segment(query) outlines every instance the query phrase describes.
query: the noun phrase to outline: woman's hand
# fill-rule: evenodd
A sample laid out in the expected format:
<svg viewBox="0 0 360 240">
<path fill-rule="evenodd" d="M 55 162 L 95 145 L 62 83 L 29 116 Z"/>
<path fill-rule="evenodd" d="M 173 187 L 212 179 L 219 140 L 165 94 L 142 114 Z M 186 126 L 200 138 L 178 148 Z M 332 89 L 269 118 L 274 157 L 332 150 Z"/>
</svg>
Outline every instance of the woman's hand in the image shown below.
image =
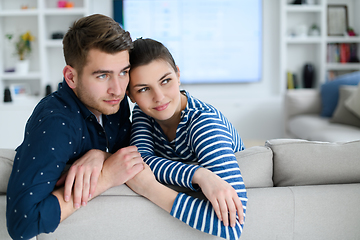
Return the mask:
<svg viewBox="0 0 360 240">
<path fill-rule="evenodd" d="M 218 218 L 223 222 L 224 226 L 228 226 L 229 222 L 231 227 L 234 227 L 236 223 L 236 212 L 238 215 L 240 224 L 243 224 L 244 218 L 243 213 L 243 209 L 242 204 L 234 188 L 228 183 L 212 172 L 204 168 L 198 168 L 193 177 L 193 183 L 198 184 L 206 197 L 211 203 L 216 213 Z"/>
</svg>

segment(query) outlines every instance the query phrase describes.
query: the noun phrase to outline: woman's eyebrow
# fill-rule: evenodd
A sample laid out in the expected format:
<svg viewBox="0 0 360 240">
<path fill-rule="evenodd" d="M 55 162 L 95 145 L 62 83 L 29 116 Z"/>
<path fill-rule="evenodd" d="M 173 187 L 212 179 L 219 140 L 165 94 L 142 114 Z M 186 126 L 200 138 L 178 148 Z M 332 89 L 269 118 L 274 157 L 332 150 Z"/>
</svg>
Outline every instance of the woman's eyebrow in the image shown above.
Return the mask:
<svg viewBox="0 0 360 240">
<path fill-rule="evenodd" d="M 165 73 L 159 80 L 160 82 L 162 80 L 167 76 L 171 74 L 171 72 L 167 72 L 169 73 Z"/>
</svg>

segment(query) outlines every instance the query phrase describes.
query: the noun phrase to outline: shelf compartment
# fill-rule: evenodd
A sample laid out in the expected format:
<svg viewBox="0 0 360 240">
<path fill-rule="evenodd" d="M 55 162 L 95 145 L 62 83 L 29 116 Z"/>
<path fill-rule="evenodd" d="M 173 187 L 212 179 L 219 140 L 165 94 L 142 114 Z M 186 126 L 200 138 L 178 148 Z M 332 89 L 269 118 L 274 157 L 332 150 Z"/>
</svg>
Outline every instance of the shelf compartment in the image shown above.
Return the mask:
<svg viewBox="0 0 360 240">
<path fill-rule="evenodd" d="M 30 72 L 25 75 L 18 74 L 15 72 L 11 72 L 13 73 L 5 73 L 1 74 L 0 78 L 3 80 L 7 81 L 12 80 L 36 80 L 41 78 L 41 73 L 39 72 Z"/>
<path fill-rule="evenodd" d="M 327 63 L 326 65 L 326 69 L 329 70 L 360 70 L 360 63 Z"/>
<path fill-rule="evenodd" d="M 321 37 L 287 37 L 286 39 L 286 43 L 291 44 L 314 44 L 318 43 L 320 44 L 322 40 Z"/>
<path fill-rule="evenodd" d="M 327 37 L 326 40 L 327 43 L 359 43 L 360 41 L 360 37 Z"/>
<path fill-rule="evenodd" d="M 86 9 L 82 8 L 51 8 L 44 10 L 44 14 L 47 16 L 60 15 L 58 16 L 71 15 L 77 14 L 78 15 L 82 15 L 86 14 Z"/>
<path fill-rule="evenodd" d="M 19 10 L 8 10 L 0 11 L 0 17 L 9 17 L 26 16 L 35 16 L 39 13 L 38 9 L 25 9 L 21 10 L 21 9 Z"/>
<path fill-rule="evenodd" d="M 286 11 L 289 12 L 321 12 L 323 10 L 321 5 L 287 5 L 285 8 Z"/>
</svg>

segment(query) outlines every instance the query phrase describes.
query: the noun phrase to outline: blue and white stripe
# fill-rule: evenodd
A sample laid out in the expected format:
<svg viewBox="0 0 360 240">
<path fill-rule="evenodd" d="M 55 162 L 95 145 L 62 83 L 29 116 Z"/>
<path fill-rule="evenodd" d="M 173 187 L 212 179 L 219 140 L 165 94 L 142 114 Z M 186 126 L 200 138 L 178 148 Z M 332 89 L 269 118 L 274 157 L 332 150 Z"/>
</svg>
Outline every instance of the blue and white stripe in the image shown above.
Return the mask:
<svg viewBox="0 0 360 240">
<path fill-rule="evenodd" d="M 188 188 L 193 190 L 197 190 L 192 184 L 192 179 L 195 172 L 199 167 L 207 168 L 229 183 L 236 191 L 243 205 L 244 215 L 246 211 L 247 196 L 245 187 L 237 161 L 234 153 L 244 149 L 243 143 L 238 133 L 231 123 L 225 118 L 223 114 L 213 107 L 193 97 L 187 92 L 185 92 L 188 100 L 187 105 L 181 116 L 181 120 L 177 128 L 176 137 L 173 141 L 169 142 L 158 123 L 152 118 L 144 114 L 137 105 L 133 109 L 133 120 L 131 140 L 131 145 L 136 145 L 144 160 L 150 167 L 154 173 L 158 181 L 165 184 L 169 184 Z M 208 200 L 202 200 L 189 196 L 184 193 L 179 193 L 175 201 L 170 214 L 192 227 L 204 232 L 227 239 L 238 239 L 242 231 L 242 226 L 238 220 L 235 227 L 225 227 L 222 222 L 218 219 L 212 206 Z"/>
</svg>

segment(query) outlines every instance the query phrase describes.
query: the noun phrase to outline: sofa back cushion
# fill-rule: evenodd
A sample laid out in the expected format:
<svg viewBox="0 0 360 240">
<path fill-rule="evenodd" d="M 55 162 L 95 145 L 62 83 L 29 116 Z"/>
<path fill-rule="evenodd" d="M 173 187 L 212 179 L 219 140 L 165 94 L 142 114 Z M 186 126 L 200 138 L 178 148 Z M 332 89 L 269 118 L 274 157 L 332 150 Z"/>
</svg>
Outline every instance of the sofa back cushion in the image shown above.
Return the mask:
<svg viewBox="0 0 360 240">
<path fill-rule="evenodd" d="M 6 149 L 0 149 L 0 194 L 5 193 L 6 193 L 8 183 L 9 179 L 12 169 L 13 162 L 15 155 L 16 152 L 14 150 Z"/>
<path fill-rule="evenodd" d="M 273 160 L 272 162 L 273 155 L 271 149 L 267 147 L 263 146 L 257 146 L 249 148 L 242 151 L 235 153 L 242 175 L 246 188 L 271 187 L 273 187 L 272 174 L 273 176 Z"/>
<path fill-rule="evenodd" d="M 312 185 L 325 184 L 360 183 L 360 140 L 351 142 L 339 143 L 318 142 L 292 139 L 278 139 L 267 141 L 265 145 L 271 148 L 273 152 L 274 175 L 273 176 L 274 186 L 280 186 Z"/>
</svg>

